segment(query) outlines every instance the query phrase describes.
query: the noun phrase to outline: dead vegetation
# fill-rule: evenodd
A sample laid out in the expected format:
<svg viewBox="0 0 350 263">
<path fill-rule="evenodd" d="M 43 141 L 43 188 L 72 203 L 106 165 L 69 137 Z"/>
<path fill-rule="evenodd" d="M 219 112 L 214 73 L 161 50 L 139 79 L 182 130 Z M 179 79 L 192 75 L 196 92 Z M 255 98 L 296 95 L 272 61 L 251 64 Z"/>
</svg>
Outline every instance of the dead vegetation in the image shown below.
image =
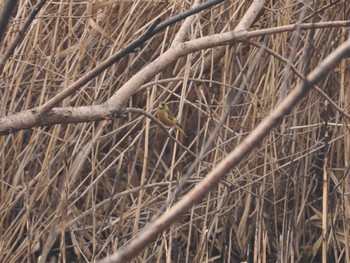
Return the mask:
<svg viewBox="0 0 350 263">
<path fill-rule="evenodd" d="M 180 58 L 162 71 L 128 100 L 125 113 L 112 120 L 41 127 L 23 130 L 0 138 L 0 262 L 47 262 L 52 259 L 62 262 L 88 262 L 101 259 L 127 244 L 160 210 L 171 206 L 170 197 L 190 166 L 201 153 L 228 106 L 233 102 L 233 106 L 213 142 L 180 192 L 178 199 L 188 192 L 246 137 L 302 79 L 297 73 L 305 76 L 349 36 L 348 28 L 334 26 L 322 29 L 280 33 L 254 38 L 247 42 L 238 42 L 216 49 L 206 49 Z M 317 85 L 332 101 L 325 103 L 325 97 L 314 88 L 247 157 L 220 181 L 207 196 L 164 232 L 133 260 L 139 262 L 319 262 L 327 258 L 332 262 L 350 262 L 349 239 L 349 179 L 350 141 L 348 116 L 350 96 L 349 59 L 345 60 Z M 183 1 L 47 1 L 11 57 L 4 65 L 0 81 L 1 117 L 40 106 L 143 33 L 158 16 L 163 21 L 190 8 L 190 3 Z M 178 22 L 155 36 L 138 49 L 110 67 L 57 106 L 89 106 L 104 103 L 138 71 L 169 49 L 183 22 Z M 254 30 L 293 24 L 302 18 L 302 22 L 319 22 L 348 20 L 350 7 L 346 0 L 332 2 L 314 1 L 306 7 L 299 1 L 281 1 L 266 1 L 264 11 L 249 30 Z M 195 16 L 184 36 L 185 41 L 234 29 L 252 1 L 226 1 Z M 187 149 L 172 140 L 155 122 L 131 109 L 137 107 L 153 114 L 160 101 L 166 100 L 184 128 L 187 137 L 177 134 L 177 138 Z M 0 47 L 0 59 L 10 45 L 23 21 L 35 6 L 27 1 L 17 6 Z M 292 60 L 293 70 L 288 72 L 286 62 L 273 53 Z"/>
</svg>

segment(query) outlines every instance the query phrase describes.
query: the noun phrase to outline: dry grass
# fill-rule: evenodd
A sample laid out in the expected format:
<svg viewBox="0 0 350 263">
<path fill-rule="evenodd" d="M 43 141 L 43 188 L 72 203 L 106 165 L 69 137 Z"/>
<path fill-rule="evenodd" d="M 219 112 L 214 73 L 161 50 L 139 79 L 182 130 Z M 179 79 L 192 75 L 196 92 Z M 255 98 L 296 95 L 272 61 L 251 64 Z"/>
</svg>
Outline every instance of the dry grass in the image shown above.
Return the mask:
<svg viewBox="0 0 350 263">
<path fill-rule="evenodd" d="M 193 156 L 168 138 L 164 131 L 144 116 L 130 113 L 111 122 L 71 124 L 25 130 L 0 138 L 0 262 L 36 262 L 41 255 L 41 263 L 55 258 L 60 262 L 88 262 L 100 259 L 126 244 L 161 208 L 194 160 Z M 249 156 L 244 162 L 234 168 L 204 199 L 162 235 L 136 258 L 135 262 L 274 262 L 279 259 L 283 262 L 318 262 L 326 256 L 332 262 L 350 261 L 349 242 L 349 173 L 350 147 L 349 120 L 333 108 L 329 113 L 328 128 L 319 114 L 325 110 L 324 98 L 314 89 Z M 233 97 L 238 99 L 212 146 L 185 186 L 182 195 L 195 185 L 249 133 L 301 79 L 294 73 L 284 76 L 286 64 L 266 51 L 258 57 L 259 48 L 244 42 L 224 47 L 222 60 L 203 64 L 215 51 L 205 50 L 181 58 L 154 78 L 152 83 L 130 98 L 127 106 L 152 112 L 164 99 L 181 120 L 188 137 L 177 138 L 194 153 L 199 154 L 225 109 L 227 100 Z M 163 21 L 191 7 L 186 1 L 72 1 L 48 1 L 10 60 L 6 62 L 0 81 L 1 117 L 39 106 L 145 31 L 153 19 L 160 17 Z M 181 22 L 152 38 L 139 49 L 111 67 L 61 104 L 74 106 L 98 104 L 105 101 L 140 69 L 169 48 Z M 330 28 L 314 31 L 311 58 L 304 54 L 310 31 L 301 31 L 292 54 L 294 67 L 304 75 L 344 41 L 348 29 Z M 186 39 L 232 30 L 252 1 L 232 1 L 201 13 L 192 23 Z M 301 1 L 269 1 L 265 12 L 254 25 L 254 29 L 285 25 L 297 22 L 303 9 Z M 349 59 L 320 82 L 319 86 L 343 111 L 349 111 L 350 92 L 349 63 Z M 316 21 L 346 20 L 350 12 L 350 7 L 346 0 L 331 5 L 321 4 L 307 8 L 305 21 L 310 22 L 313 13 Z M 254 40 L 286 58 L 291 54 L 292 33 L 282 33 Z M 29 1 L 21 1 L 10 23 L 8 31 L 0 47 L 0 55 L 4 53 L 30 9 Z M 322 222 L 327 217 L 326 242 L 322 243 Z M 330 132 L 329 149 L 324 151 L 325 128 Z M 322 210 L 322 202 L 328 205 L 328 213 Z M 326 255 L 322 255 L 322 244 L 328 249 Z M 281 88 L 287 78 L 287 88 Z M 234 87 L 245 88 L 241 93 Z M 328 174 L 327 185 L 322 181 Z M 313 9 L 320 10 L 315 16 Z"/>
</svg>

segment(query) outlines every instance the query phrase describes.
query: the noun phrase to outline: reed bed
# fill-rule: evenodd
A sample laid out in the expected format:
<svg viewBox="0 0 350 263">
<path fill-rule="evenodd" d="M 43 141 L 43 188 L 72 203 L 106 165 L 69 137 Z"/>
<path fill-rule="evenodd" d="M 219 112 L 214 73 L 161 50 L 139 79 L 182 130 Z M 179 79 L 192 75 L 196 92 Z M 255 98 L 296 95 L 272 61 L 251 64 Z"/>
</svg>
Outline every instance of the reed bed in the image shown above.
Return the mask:
<svg viewBox="0 0 350 263">
<path fill-rule="evenodd" d="M 127 111 L 114 119 L 103 122 L 70 123 L 22 130 L 0 137 L 0 262 L 89 262 L 100 260 L 127 244 L 162 209 L 166 210 L 192 188 L 249 134 L 301 80 L 296 71 L 305 76 L 349 36 L 348 28 L 331 27 L 314 30 L 301 30 L 297 36 L 292 32 L 277 33 L 212 49 L 202 50 L 182 57 L 170 66 L 166 67 L 126 102 Z M 331 262 L 350 262 L 349 241 L 349 172 L 350 148 L 349 119 L 343 113 L 349 112 L 350 91 L 349 60 L 345 60 L 317 85 L 341 110 L 335 108 L 314 88 L 245 159 L 235 167 L 197 204 L 134 258 L 132 262 L 320 262 L 327 259 Z M 0 81 L 1 118 L 41 105 L 122 48 L 144 33 L 157 17 L 163 21 L 190 8 L 194 4 L 187 1 L 47 1 L 28 29 L 10 59 L 5 62 Z M 87 106 L 103 103 L 137 72 L 169 49 L 182 24 L 178 22 L 150 39 L 134 52 L 114 64 L 57 106 Z M 301 16 L 303 22 L 322 22 L 349 19 L 350 5 L 345 1 L 311 1 L 307 7 L 299 1 L 266 1 L 264 10 L 249 30 L 295 24 Z M 183 39 L 189 40 L 234 29 L 252 1 L 226 1 L 195 15 Z M 160 101 L 166 101 L 184 128 L 187 137 L 170 130 L 177 142 L 170 140 L 168 134 L 153 121 L 131 109 L 140 109 L 153 114 Z M 0 48 L 0 59 L 6 51 L 24 20 L 35 6 L 36 1 L 18 1 Z M 170 198 L 189 167 L 199 157 L 229 104 L 233 106 L 214 140 L 175 199 Z M 286 62 L 274 54 L 291 60 L 294 70 L 288 71 Z M 322 209 L 326 203 L 329 211 Z"/>
</svg>

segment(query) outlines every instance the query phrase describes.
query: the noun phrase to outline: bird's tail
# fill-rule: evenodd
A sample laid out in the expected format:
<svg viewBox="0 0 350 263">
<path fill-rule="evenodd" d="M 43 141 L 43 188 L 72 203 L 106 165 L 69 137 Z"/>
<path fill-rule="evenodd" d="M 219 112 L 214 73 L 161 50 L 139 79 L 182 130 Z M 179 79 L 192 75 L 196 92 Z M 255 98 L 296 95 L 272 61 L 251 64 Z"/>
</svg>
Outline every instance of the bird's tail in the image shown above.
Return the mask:
<svg viewBox="0 0 350 263">
<path fill-rule="evenodd" d="M 180 131 L 187 137 L 182 127 L 179 123 L 176 122 L 175 128 Z"/>
</svg>

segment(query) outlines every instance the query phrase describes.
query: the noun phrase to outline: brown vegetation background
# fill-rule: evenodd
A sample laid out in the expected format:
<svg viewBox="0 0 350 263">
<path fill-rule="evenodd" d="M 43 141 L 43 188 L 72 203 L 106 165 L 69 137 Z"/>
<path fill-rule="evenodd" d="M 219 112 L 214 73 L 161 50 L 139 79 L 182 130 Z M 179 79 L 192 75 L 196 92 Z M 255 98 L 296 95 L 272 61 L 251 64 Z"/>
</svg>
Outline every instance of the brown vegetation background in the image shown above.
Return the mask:
<svg viewBox="0 0 350 263">
<path fill-rule="evenodd" d="M 295 69 L 305 76 L 348 37 L 348 28 L 332 27 L 321 29 L 273 34 L 225 46 L 221 50 L 209 49 L 187 55 L 166 68 L 129 99 L 125 107 L 142 109 L 153 114 L 160 101 L 166 101 L 183 126 L 187 137 L 177 134 L 177 139 L 193 153 L 184 150 L 150 119 L 131 111 L 107 122 L 92 122 L 26 129 L 0 138 L 0 262 L 47 262 L 51 259 L 60 262 L 90 262 L 101 259 L 127 244 L 152 218 L 167 202 L 176 186 L 205 145 L 230 101 L 236 102 L 214 141 L 181 191 L 179 199 L 220 162 L 302 79 L 294 72 L 287 71 L 285 62 L 276 56 L 274 52 L 291 61 Z M 350 259 L 349 244 L 349 157 L 350 149 L 349 120 L 341 111 L 326 103 L 319 91 L 313 89 L 247 157 L 220 181 L 200 204 L 196 205 L 136 257 L 135 262 L 317 262 L 322 259 L 322 240 L 326 245 L 328 262 L 345 262 Z M 158 16 L 163 21 L 190 8 L 192 4 L 186 1 L 47 1 L 10 59 L 5 64 L 0 80 L 0 113 L 2 117 L 41 105 L 110 56 L 140 36 Z M 138 49 L 103 72 L 58 106 L 87 106 L 103 103 L 137 72 L 169 48 L 182 22 L 178 22 L 152 38 Z M 350 5 L 345 1 L 311 1 L 306 7 L 299 1 L 266 1 L 264 10 L 249 30 L 254 30 L 293 24 L 301 18 L 303 23 L 349 20 Z M 186 34 L 185 40 L 233 30 L 252 1 L 226 1 L 222 4 L 197 14 Z M 349 60 L 345 60 L 317 85 L 345 112 L 349 112 L 350 90 Z M 37 1 L 19 1 L 0 47 L 0 58 L 4 53 Z M 322 217 L 327 219 L 325 240 L 322 235 Z M 328 203 L 328 212 L 321 208 Z"/>
</svg>

